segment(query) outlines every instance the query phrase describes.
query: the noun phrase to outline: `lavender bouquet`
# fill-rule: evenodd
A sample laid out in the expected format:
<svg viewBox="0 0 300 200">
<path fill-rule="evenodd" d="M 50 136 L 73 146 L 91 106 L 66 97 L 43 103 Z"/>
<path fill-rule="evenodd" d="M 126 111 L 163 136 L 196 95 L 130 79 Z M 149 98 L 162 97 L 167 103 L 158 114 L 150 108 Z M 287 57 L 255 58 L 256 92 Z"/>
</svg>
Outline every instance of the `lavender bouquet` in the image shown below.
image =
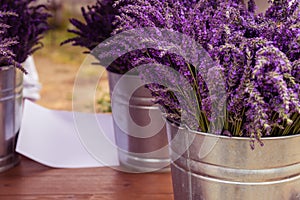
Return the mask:
<svg viewBox="0 0 300 200">
<path fill-rule="evenodd" d="M 12 51 L 11 48 L 12 46 L 17 44 L 17 41 L 14 39 L 16 38 L 3 38 L 3 36 L 5 32 L 10 26 L 6 24 L 5 24 L 1 21 L 5 21 L 3 19 L 4 16 L 8 17 L 11 16 L 17 16 L 17 14 L 13 12 L 4 12 L 0 11 L 0 39 L 1 37 L 0 44 L 0 63 L 8 63 L 9 65 L 13 65 L 21 69 L 22 69 L 20 63 L 16 62 L 15 59 L 15 55 Z"/>
<path fill-rule="evenodd" d="M 71 43 L 75 46 L 81 46 L 86 48 L 91 51 L 100 43 L 106 39 L 110 37 L 113 29 L 113 22 L 118 11 L 112 6 L 113 1 L 109 0 L 98 0 L 95 4 L 87 7 L 87 8 L 81 7 L 82 15 L 85 21 L 84 23 L 79 20 L 74 18 L 70 19 L 70 23 L 77 29 L 73 29 L 75 30 L 69 29 L 68 31 L 77 35 L 76 37 L 69 39 L 62 43 L 63 44 L 67 43 Z"/>
<path fill-rule="evenodd" d="M 263 14 L 255 14 L 256 6 L 254 1 L 250 0 L 247 6 L 240 0 L 230 0 L 226 1 L 216 0 L 209 1 L 203 0 L 198 1 L 193 7 L 187 7 L 184 2 L 173 0 L 142 0 L 138 1 L 132 0 L 120 0 L 115 3 L 119 13 L 116 17 L 114 34 L 140 27 L 150 27 L 165 28 L 185 34 L 192 38 L 203 46 L 213 60 L 217 63 L 225 81 L 226 102 L 220 102 L 219 109 L 225 108 L 225 116 L 212 116 L 211 108 L 215 106 L 202 73 L 180 56 L 162 50 L 148 49 L 146 55 L 132 60 L 138 61 L 132 65 L 143 63 L 158 63 L 169 66 L 177 71 L 188 80 L 193 90 L 197 105 L 193 105 L 198 109 L 192 114 L 186 105 L 180 105 L 174 93 L 167 88 L 158 84 L 149 84 L 148 87 L 156 98 L 158 103 L 164 107 L 168 118 L 179 123 L 189 123 L 180 121 L 183 112 L 190 113 L 190 117 L 197 119 L 197 123 L 189 128 L 199 131 L 232 136 L 250 137 L 252 148 L 254 148 L 254 141 L 258 141 L 262 145 L 261 137 L 280 136 L 300 133 L 300 62 L 299 58 L 300 50 L 300 2 L 288 0 L 272 0 L 270 8 Z M 167 72 L 158 77 L 159 72 L 154 74 L 146 73 L 140 75 L 144 78 L 153 80 L 152 75 L 158 79 L 173 79 Z M 219 132 L 209 130 L 210 123 L 222 123 L 225 127 Z"/>
<path fill-rule="evenodd" d="M 63 42 L 62 44 L 70 43 L 75 46 L 87 47 L 88 51 L 84 53 L 91 53 L 99 60 L 100 64 L 102 64 L 101 60 L 97 54 L 95 50 L 98 45 L 99 44 L 112 36 L 113 32 L 117 28 L 114 23 L 117 17 L 122 14 L 119 13 L 119 5 L 124 5 L 120 1 L 118 6 L 114 6 L 115 0 L 98 0 L 95 4 L 87 7 L 87 8 L 82 7 L 82 15 L 85 21 L 83 22 L 77 19 L 70 19 L 70 23 L 76 28 L 74 29 L 69 29 L 68 31 L 75 34 L 76 36 Z M 126 54 L 121 56 L 110 65 L 106 69 L 116 73 L 123 74 L 134 68 L 134 65 L 131 60 L 144 55 L 143 51 L 135 51 L 135 52 Z M 185 8 L 192 8 L 195 4 L 196 0 L 185 0 L 181 1 Z M 126 6 L 127 1 L 123 1 Z M 156 8 L 158 9 L 158 5 Z"/>
<path fill-rule="evenodd" d="M 76 28 L 74 29 L 69 29 L 68 32 L 76 34 L 76 36 L 67 40 L 62 43 L 62 45 L 69 43 L 75 46 L 87 47 L 88 51 L 84 53 L 92 53 L 92 50 L 96 48 L 98 44 L 99 44 L 110 37 L 114 29 L 113 22 L 117 13 L 117 9 L 113 5 L 113 0 L 97 0 L 95 4 L 90 6 L 85 7 L 81 7 L 83 19 L 84 17 L 84 22 L 74 18 L 70 19 L 70 23 Z M 123 70 L 127 69 L 130 64 L 125 58 L 120 58 L 110 65 L 107 70 L 118 73 L 123 73 Z"/>
<path fill-rule="evenodd" d="M 44 5 L 37 5 L 35 0 L 0 0 L 0 9 L 2 12 L 1 19 L 1 23 L 7 25 L 3 31 L 0 37 L 1 41 L 6 41 L 7 44 L 5 46 L 10 49 L 8 59 L 2 59 L 0 65 L 3 66 L 13 64 L 11 58 L 14 57 L 15 63 L 23 63 L 27 57 L 42 47 L 41 43 L 39 41 L 42 37 L 43 33 L 48 30 L 48 25 L 47 20 L 49 16 Z M 22 67 L 19 64 L 16 65 L 20 68 Z M 8 38 L 14 37 L 15 38 L 12 40 Z"/>
</svg>

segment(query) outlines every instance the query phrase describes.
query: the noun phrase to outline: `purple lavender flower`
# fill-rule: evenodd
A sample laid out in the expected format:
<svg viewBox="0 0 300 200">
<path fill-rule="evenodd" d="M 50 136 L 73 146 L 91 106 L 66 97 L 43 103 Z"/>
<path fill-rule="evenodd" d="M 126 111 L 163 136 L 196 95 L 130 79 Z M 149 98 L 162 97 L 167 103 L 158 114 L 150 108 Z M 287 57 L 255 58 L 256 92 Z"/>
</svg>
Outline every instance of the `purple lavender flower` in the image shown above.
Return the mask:
<svg viewBox="0 0 300 200">
<path fill-rule="evenodd" d="M 300 48 L 299 44 L 300 30 L 299 1 L 277 0 L 271 1 L 272 5 L 265 14 L 255 15 L 256 4 L 251 0 L 248 4 L 248 8 L 240 1 L 235 0 L 223 1 L 218 0 L 208 1 L 200 0 L 191 7 L 184 7 L 180 1 L 141 0 L 137 1 L 129 0 L 120 0 L 115 3 L 119 7 L 119 13 L 116 17 L 114 34 L 140 27 L 152 27 L 165 28 L 186 34 L 201 44 L 215 61 L 219 64 L 224 76 L 226 84 L 227 100 L 225 123 L 223 133 L 235 136 L 245 136 L 255 139 L 260 142 L 260 137 L 274 136 L 300 133 L 299 124 L 300 113 L 299 88 L 299 58 Z M 209 123 L 215 120 L 215 116 L 210 116 L 214 97 L 210 96 L 204 77 L 206 73 L 201 73 L 193 66 L 181 57 L 168 52 L 164 52 L 152 48 L 148 53 L 135 60 L 154 62 L 168 66 L 176 70 L 187 79 L 192 86 L 201 111 L 205 116 L 195 129 L 208 132 Z M 179 104 L 173 93 L 161 86 L 156 84 L 147 85 L 157 100 L 165 109 L 170 118 L 180 121 L 180 115 L 186 108 Z"/>
<path fill-rule="evenodd" d="M 68 31 L 77 35 L 77 36 L 66 41 L 61 44 L 70 43 L 75 46 L 81 46 L 86 48 L 91 51 L 100 43 L 110 37 L 113 30 L 113 22 L 117 13 L 117 9 L 113 8 L 113 0 L 97 0 L 97 2 L 93 5 L 81 8 L 83 17 L 85 22 L 81 22 L 80 20 L 72 18 L 70 20 L 71 24 L 77 29 L 72 29 L 68 30 Z"/>
<path fill-rule="evenodd" d="M 242 0 L 214 0 L 210 1 L 202 0 L 195 1 L 165 0 L 130 0 L 102 1 L 98 0 L 95 6 L 89 7 L 87 13 L 83 8 L 84 23 L 74 20 L 70 21 L 79 30 L 70 30 L 79 36 L 67 41 L 77 45 L 83 46 L 91 50 L 112 35 L 138 28 L 152 27 L 165 29 L 184 34 L 201 44 L 215 62 L 219 65 L 218 69 L 222 71 L 225 81 L 226 94 L 218 93 L 212 97 L 208 87 L 215 93 L 220 86 L 218 80 L 205 81 L 208 75 L 214 76 L 210 67 L 211 62 L 202 61 L 199 66 L 194 66 L 171 49 L 180 46 L 181 38 L 174 39 L 175 43 L 169 43 L 170 50 L 163 50 L 159 48 L 143 48 L 125 55 L 117 55 L 120 51 L 129 47 L 132 41 L 121 41 L 102 55 L 98 54 L 97 50 L 92 53 L 101 62 L 105 57 L 114 54 L 119 57 L 109 69 L 119 73 L 124 73 L 136 66 L 151 63 L 156 63 L 172 68 L 185 78 L 192 88 L 194 93 L 187 95 L 183 89 L 179 95 L 180 90 L 172 91 L 160 84 L 154 83 L 147 86 L 151 91 L 157 102 L 163 106 L 169 119 L 180 122 L 182 115 L 197 119 L 198 125 L 191 124 L 192 128 L 198 130 L 206 132 L 213 131 L 218 134 L 249 137 L 260 142 L 261 137 L 273 136 L 299 133 L 300 107 L 299 94 L 299 57 L 300 47 L 299 39 L 300 35 L 299 24 L 299 1 L 281 0 L 273 0 L 270 7 L 265 14 L 255 14 L 256 6 L 254 1 L 250 0 L 247 7 Z M 154 67 L 148 70 L 141 71 L 141 75 L 144 79 L 168 81 L 174 85 L 171 75 L 167 71 L 164 78 L 154 71 L 161 73 L 162 69 Z M 224 131 L 209 130 L 210 125 L 224 120 Z M 181 105 L 183 97 L 195 99 L 194 110 L 189 106 L 187 98 L 187 105 Z M 226 112 L 224 116 L 215 116 L 211 110 L 223 110 L 225 106 Z M 193 54 L 195 50 L 191 45 L 184 54 Z M 216 103 L 216 100 L 225 96 L 226 102 Z M 102 24 L 107 24 L 108 29 L 102 29 Z M 149 43 L 156 37 L 148 36 Z M 181 84 L 179 79 L 177 85 Z"/>
<path fill-rule="evenodd" d="M 35 0 L 17 0 L 13 1 L 9 0 L 0 0 L 0 9 L 3 12 L 12 12 L 17 15 L 2 15 L 1 20 L 3 24 L 7 24 L 10 28 L 6 29 L 2 34 L 0 40 L 6 40 L 12 36 L 14 36 L 17 43 L 9 47 L 14 56 L 17 63 L 22 63 L 26 60 L 27 56 L 33 53 L 41 47 L 39 40 L 41 39 L 42 35 L 48 28 L 47 19 L 50 15 L 45 11 L 45 7 L 42 5 L 34 5 Z M 11 64 L 9 60 L 5 60 L 8 62 L 1 62 L 1 65 L 6 65 Z"/>
<path fill-rule="evenodd" d="M 70 19 L 71 24 L 75 26 L 75 28 L 68 31 L 77 35 L 77 36 L 62 43 L 62 44 L 71 43 L 75 46 L 81 46 L 86 48 L 90 51 L 85 52 L 95 54 L 97 45 L 109 38 L 114 33 L 118 32 L 117 26 L 119 21 L 118 18 L 126 18 L 126 23 L 136 27 L 144 26 L 143 22 L 153 22 L 152 26 L 159 27 L 166 27 L 168 22 L 164 19 L 172 12 L 164 9 L 166 4 L 170 5 L 173 4 L 175 8 L 180 8 L 185 11 L 195 6 L 197 0 L 188 0 L 178 1 L 169 0 L 157 1 L 154 3 L 159 3 L 154 7 L 152 6 L 153 2 L 149 1 L 136 1 L 137 4 L 145 6 L 142 8 L 137 7 L 126 0 L 117 1 L 111 0 L 98 0 L 95 4 L 82 9 L 82 14 L 84 18 L 84 23 L 76 19 Z M 122 74 L 135 67 L 131 61 L 135 60 L 140 55 L 144 55 L 146 49 L 134 52 L 121 56 L 107 68 L 110 71 Z M 139 25 L 131 20 L 131 12 L 137 18 L 139 18 Z M 155 8 L 155 10 L 148 11 L 149 16 L 144 15 L 140 10 Z M 98 55 L 93 55 L 98 59 L 101 65 L 101 60 Z M 182 24 L 176 24 L 177 28 L 183 27 Z M 182 16 L 178 14 L 175 18 L 179 18 Z M 145 26 L 150 26 L 150 24 L 145 24 Z"/>
<path fill-rule="evenodd" d="M 14 39 L 16 38 L 3 38 L 3 36 L 5 33 L 10 27 L 9 25 L 5 24 L 2 22 L 4 17 L 14 16 L 18 16 L 17 15 L 16 13 L 7 11 L 5 12 L 0 11 L 0 39 L 1 37 L 0 44 L 0 63 L 7 63 L 8 65 L 12 65 L 19 68 L 23 70 L 22 66 L 17 62 L 15 60 L 15 55 L 12 51 L 11 48 L 12 46 L 17 44 L 18 42 Z"/>
</svg>

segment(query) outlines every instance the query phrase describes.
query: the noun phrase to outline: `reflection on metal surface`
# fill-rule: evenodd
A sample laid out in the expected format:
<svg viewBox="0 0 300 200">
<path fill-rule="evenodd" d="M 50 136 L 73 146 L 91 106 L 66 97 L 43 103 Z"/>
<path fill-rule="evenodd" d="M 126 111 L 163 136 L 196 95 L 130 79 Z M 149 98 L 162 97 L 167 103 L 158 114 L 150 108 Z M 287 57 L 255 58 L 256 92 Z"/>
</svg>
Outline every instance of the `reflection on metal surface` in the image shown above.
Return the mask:
<svg viewBox="0 0 300 200">
<path fill-rule="evenodd" d="M 171 165 L 175 200 L 215 200 L 224 199 L 263 200 L 267 199 L 278 200 L 295 200 L 300 199 L 300 136 L 293 136 L 269 138 L 263 139 L 264 147 L 256 146 L 255 150 L 251 150 L 248 138 L 241 138 L 218 136 L 195 132 L 180 128 L 174 124 L 168 123 L 167 130 L 169 137 L 173 138 L 178 134 L 184 135 L 184 139 L 179 143 L 173 143 L 170 148 L 172 160 Z M 205 157 L 200 157 L 199 152 L 203 144 L 204 138 L 218 138 L 218 142 Z M 176 153 L 182 149 L 188 143 L 187 151 L 178 158 Z"/>
<path fill-rule="evenodd" d="M 4 171 L 14 166 L 20 161 L 15 151 L 16 138 L 20 127 L 22 110 L 22 91 L 23 75 L 20 71 L 15 69 L 12 65 L 8 67 L 1 67 L 0 70 L 0 172 Z"/>
<path fill-rule="evenodd" d="M 160 170 L 169 166 L 169 159 L 168 144 L 165 123 L 158 106 L 153 103 L 153 99 L 149 91 L 144 87 L 142 82 L 137 75 L 121 75 L 113 73 L 109 73 L 109 82 L 110 86 L 115 135 L 118 148 L 120 164 L 132 171 L 133 172 L 148 172 Z"/>
</svg>

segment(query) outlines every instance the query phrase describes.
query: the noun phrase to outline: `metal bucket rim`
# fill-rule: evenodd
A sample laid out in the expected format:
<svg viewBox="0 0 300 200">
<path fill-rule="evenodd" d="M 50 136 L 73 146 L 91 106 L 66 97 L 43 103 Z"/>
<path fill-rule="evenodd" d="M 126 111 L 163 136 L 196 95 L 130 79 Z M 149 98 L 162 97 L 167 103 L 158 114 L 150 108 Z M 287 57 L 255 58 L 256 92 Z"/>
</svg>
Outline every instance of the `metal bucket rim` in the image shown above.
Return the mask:
<svg viewBox="0 0 300 200">
<path fill-rule="evenodd" d="M 230 140 L 234 139 L 235 140 L 246 141 L 250 141 L 251 139 L 252 138 L 244 137 L 237 137 L 235 136 L 233 137 L 221 135 L 216 135 L 214 134 L 201 132 L 190 129 L 188 126 L 184 125 L 179 126 L 177 122 L 171 121 L 170 119 L 166 119 L 167 123 L 172 126 L 178 128 L 182 130 L 186 130 L 191 133 L 196 135 L 200 135 L 204 136 L 217 138 L 222 139 L 226 139 L 226 140 L 230 139 Z M 261 140 L 264 141 L 282 140 L 291 139 L 295 138 L 300 137 L 300 132 L 299 134 L 283 136 L 273 137 L 262 137 Z M 164 117 L 165 119 L 165 115 L 163 115 Z"/>
<path fill-rule="evenodd" d="M 8 70 L 12 68 L 16 68 L 12 65 L 3 65 L 5 66 L 0 66 L 0 71 L 4 71 Z"/>
</svg>

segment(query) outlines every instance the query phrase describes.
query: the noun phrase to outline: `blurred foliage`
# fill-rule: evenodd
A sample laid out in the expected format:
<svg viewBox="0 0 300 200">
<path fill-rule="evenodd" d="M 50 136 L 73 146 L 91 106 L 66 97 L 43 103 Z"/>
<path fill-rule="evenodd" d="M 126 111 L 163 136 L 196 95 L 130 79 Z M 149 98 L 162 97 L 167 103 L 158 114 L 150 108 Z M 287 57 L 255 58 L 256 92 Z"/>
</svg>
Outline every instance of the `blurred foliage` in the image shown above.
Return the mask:
<svg viewBox="0 0 300 200">
<path fill-rule="evenodd" d="M 40 56 L 46 56 L 54 62 L 57 63 L 65 64 L 69 64 L 71 66 L 80 66 L 80 65 L 83 61 L 85 57 L 83 53 L 84 49 L 79 47 L 73 47 L 69 45 L 61 46 L 60 47 L 60 43 L 71 36 L 71 34 L 62 29 L 51 29 L 45 36 L 42 40 L 43 45 L 44 43 L 44 48 L 35 55 Z"/>
<path fill-rule="evenodd" d="M 51 29 L 45 35 L 41 42 L 43 43 L 44 47 L 40 51 L 36 52 L 35 56 L 40 57 L 47 57 L 47 59 L 51 60 L 51 63 L 58 64 L 63 64 L 69 67 L 74 67 L 79 68 L 83 62 L 86 57 L 86 55 L 82 53 L 87 50 L 81 47 L 77 47 L 69 45 L 69 44 L 61 46 L 61 42 L 65 40 L 74 36 L 74 34 L 67 32 L 67 28 L 72 28 L 72 26 L 69 22 L 69 18 L 75 17 L 80 19 L 80 12 L 73 12 L 68 9 L 61 9 L 60 14 L 63 17 L 58 20 L 56 19 L 49 19 L 49 24 L 51 25 Z M 106 113 L 111 111 L 110 99 L 109 94 L 105 89 L 98 87 L 97 91 L 97 95 L 98 99 L 96 103 L 96 112 Z M 59 27 L 57 22 L 58 22 L 59 20 Z M 70 102 L 72 99 L 70 97 Z M 54 20 L 56 21 L 54 24 Z"/>
<path fill-rule="evenodd" d="M 111 106 L 109 93 L 103 93 L 101 97 L 97 102 L 96 108 L 97 110 L 97 112 L 106 113 L 108 112 L 112 112 L 112 110 Z"/>
</svg>

